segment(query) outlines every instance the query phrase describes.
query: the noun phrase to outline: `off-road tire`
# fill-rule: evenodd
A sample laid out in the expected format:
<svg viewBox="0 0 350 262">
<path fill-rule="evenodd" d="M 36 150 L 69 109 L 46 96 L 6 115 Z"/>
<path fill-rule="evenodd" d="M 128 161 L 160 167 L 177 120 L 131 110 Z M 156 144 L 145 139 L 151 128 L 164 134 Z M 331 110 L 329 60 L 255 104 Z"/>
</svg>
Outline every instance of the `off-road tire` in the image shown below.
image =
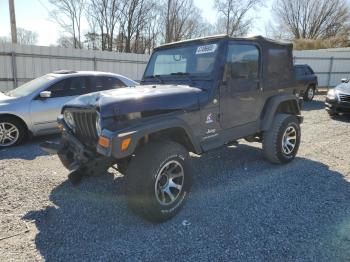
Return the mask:
<svg viewBox="0 0 350 262">
<path fill-rule="evenodd" d="M 314 86 L 308 86 L 308 87 L 305 92 L 303 98 L 303 100 L 307 102 L 311 102 L 313 99 L 315 95 L 315 92 L 316 90 Z M 309 93 L 312 89 L 313 93 L 312 97 L 311 95 L 310 97 Z"/>
<path fill-rule="evenodd" d="M 292 161 L 295 157 L 298 151 L 300 143 L 301 134 L 299 122 L 297 118 L 293 115 L 285 114 L 277 114 L 270 129 L 263 134 L 263 148 L 264 154 L 266 159 L 273 163 L 279 164 L 288 163 Z M 284 139 L 283 138 L 285 133 L 289 127 L 295 128 L 296 133 L 296 137 L 295 146 L 293 150 L 288 154 L 285 153 L 283 149 L 283 143 Z"/>
<path fill-rule="evenodd" d="M 15 146 L 20 144 L 23 143 L 28 136 L 28 131 L 25 125 L 19 120 L 15 118 L 7 116 L 0 116 L 0 124 L 3 123 L 9 123 L 15 126 L 18 130 L 18 136 L 17 141 L 10 145 L 2 145 L 0 142 L 0 148 L 5 148 Z"/>
<path fill-rule="evenodd" d="M 128 205 L 131 210 L 138 215 L 152 222 L 163 222 L 175 216 L 182 208 L 189 193 L 192 184 L 191 177 L 191 169 L 188 152 L 182 145 L 169 141 L 164 141 L 160 142 L 152 142 L 140 148 L 135 152 L 135 156 L 130 161 L 126 174 L 126 192 Z M 159 174 L 168 164 L 174 162 L 178 162 L 182 167 L 183 172 L 182 189 L 178 193 L 176 200 L 172 203 L 168 205 L 162 205 L 159 201 L 156 194 L 156 190 L 158 183 L 156 183 Z"/>
</svg>

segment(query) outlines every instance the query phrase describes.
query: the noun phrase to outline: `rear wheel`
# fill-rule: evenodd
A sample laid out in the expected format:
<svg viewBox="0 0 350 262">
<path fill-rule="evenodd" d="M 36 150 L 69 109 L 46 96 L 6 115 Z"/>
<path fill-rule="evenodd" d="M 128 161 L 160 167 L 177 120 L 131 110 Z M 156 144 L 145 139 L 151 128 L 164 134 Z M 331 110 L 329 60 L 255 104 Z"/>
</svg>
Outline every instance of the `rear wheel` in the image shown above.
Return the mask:
<svg viewBox="0 0 350 262">
<path fill-rule="evenodd" d="M 15 118 L 7 117 L 0 117 L 0 148 L 4 148 L 13 146 L 22 143 L 24 139 L 25 139 L 27 135 L 27 131 L 25 126 L 24 126 L 22 122 Z"/>
<path fill-rule="evenodd" d="M 175 216 L 181 209 L 188 195 L 191 185 L 191 172 L 189 162 L 189 155 L 186 149 L 177 143 L 166 141 L 161 143 L 159 142 L 148 144 L 136 151 L 135 157 L 131 160 L 126 173 L 126 185 L 128 204 L 132 211 L 148 220 L 152 222 L 163 222 Z"/>
<path fill-rule="evenodd" d="M 275 163 L 287 163 L 292 161 L 295 157 L 297 153 L 300 143 L 301 134 L 299 122 L 295 116 L 286 114 L 277 114 L 275 118 L 272 126 L 270 130 L 266 131 L 263 136 L 263 148 L 265 156 L 270 162 Z"/>
<path fill-rule="evenodd" d="M 304 101 L 312 101 L 315 95 L 315 87 L 311 86 L 309 86 L 305 92 L 304 97 L 303 96 Z"/>
</svg>

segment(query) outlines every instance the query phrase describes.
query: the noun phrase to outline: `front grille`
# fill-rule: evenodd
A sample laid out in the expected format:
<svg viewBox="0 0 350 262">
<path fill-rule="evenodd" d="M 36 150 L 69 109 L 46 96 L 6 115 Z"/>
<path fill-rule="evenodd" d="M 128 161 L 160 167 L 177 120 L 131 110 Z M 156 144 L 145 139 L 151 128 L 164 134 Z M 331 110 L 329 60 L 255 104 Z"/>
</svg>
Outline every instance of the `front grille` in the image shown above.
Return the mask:
<svg viewBox="0 0 350 262">
<path fill-rule="evenodd" d="M 73 117 L 75 122 L 75 134 L 78 139 L 83 143 L 88 146 L 94 147 L 96 145 L 98 138 L 96 127 L 96 116 L 97 118 L 96 112 L 92 111 L 75 111 L 71 113 L 73 113 Z"/>
<path fill-rule="evenodd" d="M 350 103 L 350 95 L 344 94 L 339 94 L 340 102 L 343 102 Z"/>
</svg>

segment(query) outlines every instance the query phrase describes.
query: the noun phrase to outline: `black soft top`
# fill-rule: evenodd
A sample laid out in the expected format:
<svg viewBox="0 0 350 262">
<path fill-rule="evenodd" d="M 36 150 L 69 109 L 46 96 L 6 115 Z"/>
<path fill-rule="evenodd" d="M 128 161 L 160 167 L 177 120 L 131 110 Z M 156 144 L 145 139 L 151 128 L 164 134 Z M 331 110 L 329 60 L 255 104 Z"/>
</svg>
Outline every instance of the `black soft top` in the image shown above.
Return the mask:
<svg viewBox="0 0 350 262">
<path fill-rule="evenodd" d="M 224 34 L 222 35 L 217 35 L 204 37 L 193 39 L 185 40 L 171 43 L 165 44 L 159 46 L 154 50 L 165 48 L 169 48 L 175 46 L 181 46 L 182 44 L 193 43 L 191 42 L 205 43 L 210 41 L 226 39 L 237 41 L 246 41 L 257 42 L 262 46 L 264 46 L 268 48 L 275 47 L 280 47 L 290 49 L 294 48 L 292 43 L 281 42 L 260 36 L 249 37 L 245 38 L 234 38 Z"/>
</svg>

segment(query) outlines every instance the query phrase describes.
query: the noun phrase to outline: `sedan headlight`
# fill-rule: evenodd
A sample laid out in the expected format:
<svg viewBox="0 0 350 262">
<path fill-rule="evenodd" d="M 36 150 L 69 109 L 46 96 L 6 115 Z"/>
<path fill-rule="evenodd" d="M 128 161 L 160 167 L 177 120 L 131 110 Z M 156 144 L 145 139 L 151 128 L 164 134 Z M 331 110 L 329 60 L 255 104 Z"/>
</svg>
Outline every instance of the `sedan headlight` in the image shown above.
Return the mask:
<svg viewBox="0 0 350 262">
<path fill-rule="evenodd" d="M 101 136 L 102 131 L 101 124 L 101 120 L 100 115 L 97 111 L 96 122 L 96 129 L 98 136 Z"/>
<path fill-rule="evenodd" d="M 334 89 L 330 89 L 327 94 L 327 98 L 330 100 L 336 100 L 336 93 Z"/>
<path fill-rule="evenodd" d="M 65 121 L 69 128 L 74 129 L 75 127 L 75 123 L 72 113 L 67 110 L 65 110 L 63 114 L 64 118 Z"/>
</svg>

